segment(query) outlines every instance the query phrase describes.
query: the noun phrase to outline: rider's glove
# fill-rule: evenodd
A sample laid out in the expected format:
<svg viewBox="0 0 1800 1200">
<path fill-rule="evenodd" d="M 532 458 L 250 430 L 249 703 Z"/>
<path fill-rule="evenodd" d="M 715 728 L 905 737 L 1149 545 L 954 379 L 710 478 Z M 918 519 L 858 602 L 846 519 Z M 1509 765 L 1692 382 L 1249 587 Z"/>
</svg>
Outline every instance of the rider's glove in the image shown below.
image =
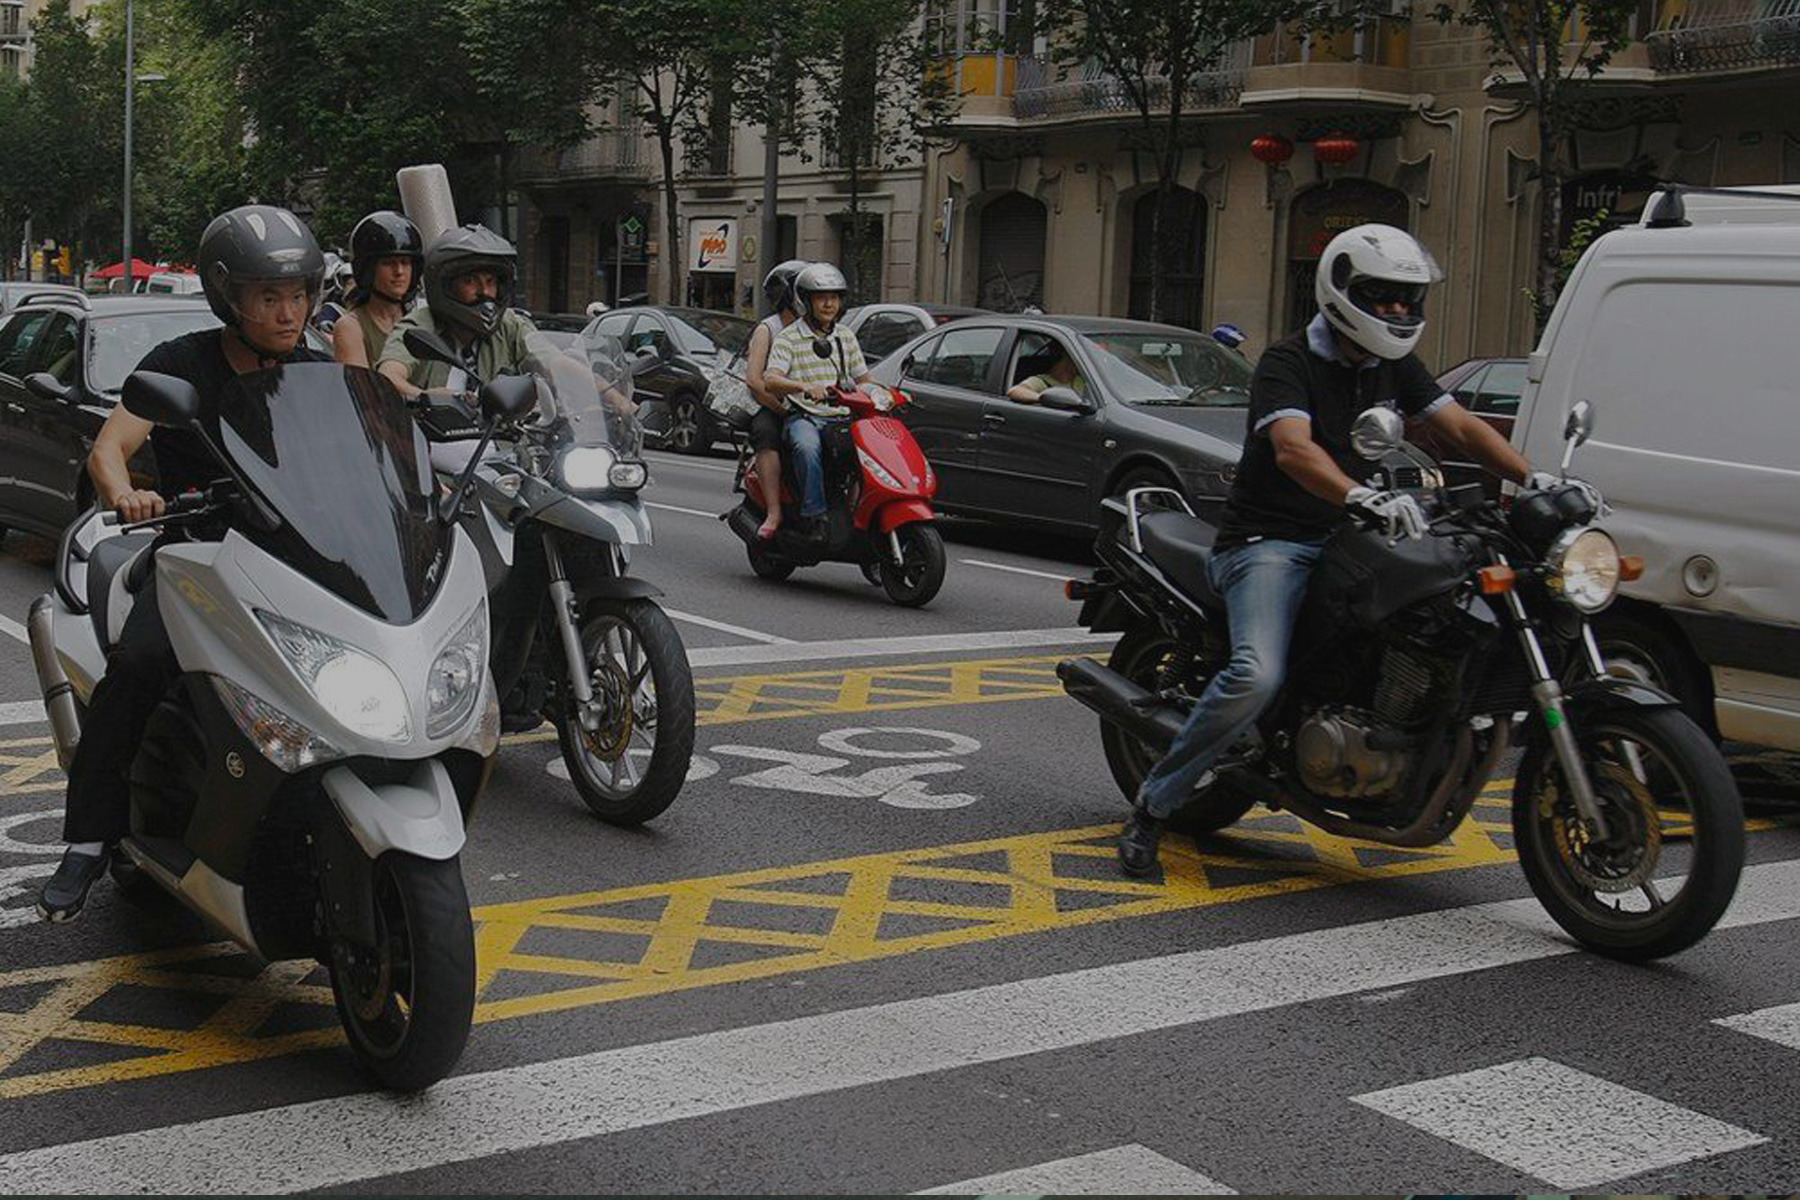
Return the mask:
<svg viewBox="0 0 1800 1200">
<path fill-rule="evenodd" d="M 1529 472 L 1523 485 L 1525 491 L 1541 491 L 1567 485 L 1577 487 L 1591 503 L 1596 514 L 1603 514 L 1609 511 L 1603 496 L 1595 486 L 1583 480 L 1573 477 L 1565 477 L 1548 471 L 1534 470 Z"/>
<path fill-rule="evenodd" d="M 1378 491 L 1365 485 L 1351 488 L 1346 497 L 1346 507 L 1354 514 L 1360 515 L 1382 528 L 1388 536 L 1394 538 L 1405 537 L 1417 540 L 1423 537 L 1427 529 L 1427 522 L 1423 512 L 1415 498 L 1407 493 L 1392 491 Z"/>
</svg>

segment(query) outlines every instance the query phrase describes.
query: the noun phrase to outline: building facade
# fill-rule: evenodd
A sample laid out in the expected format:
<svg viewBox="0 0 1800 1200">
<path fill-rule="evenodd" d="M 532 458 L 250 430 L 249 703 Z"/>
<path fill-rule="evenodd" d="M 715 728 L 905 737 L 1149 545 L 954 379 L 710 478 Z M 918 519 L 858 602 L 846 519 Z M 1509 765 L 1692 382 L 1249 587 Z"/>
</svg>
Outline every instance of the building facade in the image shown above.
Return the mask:
<svg viewBox="0 0 1800 1200">
<path fill-rule="evenodd" d="M 32 57 L 31 23 L 46 6 L 49 0 L 0 0 L 0 78 L 22 79 L 29 74 Z M 88 7 L 87 0 L 71 0 L 71 11 L 78 17 L 84 15 Z"/>
</svg>

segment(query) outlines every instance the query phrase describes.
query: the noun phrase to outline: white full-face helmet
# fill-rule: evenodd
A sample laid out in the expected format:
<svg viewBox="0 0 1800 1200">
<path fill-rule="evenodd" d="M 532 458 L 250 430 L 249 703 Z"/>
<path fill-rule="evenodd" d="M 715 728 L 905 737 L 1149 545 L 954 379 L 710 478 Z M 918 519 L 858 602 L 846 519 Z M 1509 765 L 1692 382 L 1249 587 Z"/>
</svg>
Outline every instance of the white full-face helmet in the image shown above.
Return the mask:
<svg viewBox="0 0 1800 1200">
<path fill-rule="evenodd" d="M 1404 357 L 1418 347 L 1425 324 L 1425 296 L 1430 285 L 1443 277 L 1431 254 L 1411 235 L 1389 225 L 1371 223 L 1350 228 L 1333 238 L 1321 256 L 1314 289 L 1319 308 L 1333 328 L 1370 354 L 1393 361 Z M 1404 317 L 1377 315 L 1376 306 L 1402 300 L 1410 306 Z"/>
</svg>

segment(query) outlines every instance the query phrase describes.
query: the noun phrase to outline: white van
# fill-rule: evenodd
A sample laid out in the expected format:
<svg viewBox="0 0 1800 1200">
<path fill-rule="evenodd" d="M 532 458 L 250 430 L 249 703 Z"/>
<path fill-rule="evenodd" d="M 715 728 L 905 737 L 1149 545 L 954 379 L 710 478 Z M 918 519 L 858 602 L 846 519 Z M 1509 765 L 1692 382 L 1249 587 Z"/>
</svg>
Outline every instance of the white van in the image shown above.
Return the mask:
<svg viewBox="0 0 1800 1200">
<path fill-rule="evenodd" d="M 1553 467 L 1561 457 L 1561 432 L 1570 407 L 1584 398 L 1596 409 L 1594 438 L 1576 454 L 1571 472 L 1596 484 L 1616 510 L 1602 522 L 1626 554 L 1642 555 L 1645 572 L 1596 623 L 1603 649 L 1617 672 L 1647 679 L 1676 694 L 1723 738 L 1800 751 L 1800 186 L 1668 194 L 1653 196 L 1641 223 L 1600 237 L 1579 261 L 1533 355 L 1512 441 L 1538 466 Z"/>
<path fill-rule="evenodd" d="M 150 276 L 143 290 L 149 294 L 170 295 L 189 295 L 201 293 L 203 289 L 198 275 L 185 272 L 157 272 Z"/>
</svg>

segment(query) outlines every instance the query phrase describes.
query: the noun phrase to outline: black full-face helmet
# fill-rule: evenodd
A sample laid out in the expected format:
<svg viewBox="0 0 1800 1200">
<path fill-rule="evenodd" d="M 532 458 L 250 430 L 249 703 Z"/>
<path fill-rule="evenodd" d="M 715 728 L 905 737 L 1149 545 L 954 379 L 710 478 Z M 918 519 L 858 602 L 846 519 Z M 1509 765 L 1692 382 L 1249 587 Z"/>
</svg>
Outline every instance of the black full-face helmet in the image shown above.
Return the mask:
<svg viewBox="0 0 1800 1200">
<path fill-rule="evenodd" d="M 202 234 L 195 260 L 203 292 L 212 311 L 225 325 L 242 334 L 242 296 L 251 284 L 299 280 L 306 288 L 309 312 L 323 287 L 325 256 L 309 228 L 287 209 L 263 205 L 246 205 L 228 211 L 215 218 Z"/>
<path fill-rule="evenodd" d="M 763 282 L 763 293 L 771 311 L 778 314 L 789 309 L 793 303 L 793 287 L 795 279 L 808 264 L 805 260 L 793 259 L 778 264 L 767 273 Z"/>
<path fill-rule="evenodd" d="M 481 225 L 471 224 L 444 233 L 433 242 L 425 253 L 424 282 L 426 301 L 435 318 L 444 323 L 460 328 L 481 338 L 497 329 L 504 313 L 511 304 L 516 274 L 516 252 L 510 242 Z M 493 271 L 499 282 L 498 295 L 466 304 L 453 297 L 452 286 L 457 279 L 474 271 Z"/>
<path fill-rule="evenodd" d="M 359 291 L 366 295 L 376 294 L 376 270 L 382 259 L 393 257 L 406 257 L 413 262 L 412 280 L 404 296 L 388 296 L 384 298 L 402 304 L 408 303 L 422 286 L 424 270 L 424 242 L 416 225 L 402 214 L 391 211 L 378 211 L 369 214 L 357 224 L 351 235 L 351 259 L 355 282 Z"/>
</svg>

